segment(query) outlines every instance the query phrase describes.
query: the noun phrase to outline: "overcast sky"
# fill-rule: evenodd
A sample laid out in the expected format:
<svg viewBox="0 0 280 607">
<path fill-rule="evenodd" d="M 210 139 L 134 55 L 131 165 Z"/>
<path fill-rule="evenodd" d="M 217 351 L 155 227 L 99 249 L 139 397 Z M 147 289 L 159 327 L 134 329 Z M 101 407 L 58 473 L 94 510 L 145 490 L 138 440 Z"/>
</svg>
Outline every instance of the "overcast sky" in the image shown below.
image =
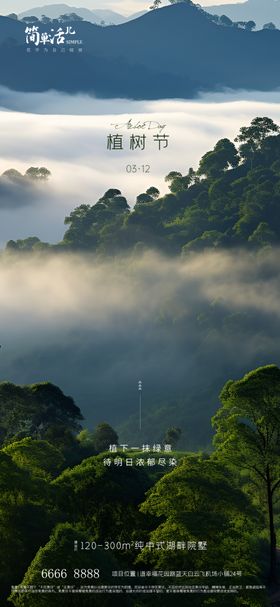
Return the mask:
<svg viewBox="0 0 280 607">
<path fill-rule="evenodd" d="M 110 9 L 120 13 L 126 15 L 139 11 L 147 9 L 152 2 L 148 0 L 76 0 L 78 1 L 72 0 L 25 0 L 0 0 L 0 12 L 3 14 L 7 14 L 11 12 L 22 12 L 31 8 L 55 4 L 61 4 L 63 3 L 75 7 L 81 7 L 91 9 Z M 226 3 L 227 0 L 204 0 L 200 3 L 204 6 L 217 5 Z M 237 3 L 237 0 L 231 0 L 231 3 Z"/>
</svg>

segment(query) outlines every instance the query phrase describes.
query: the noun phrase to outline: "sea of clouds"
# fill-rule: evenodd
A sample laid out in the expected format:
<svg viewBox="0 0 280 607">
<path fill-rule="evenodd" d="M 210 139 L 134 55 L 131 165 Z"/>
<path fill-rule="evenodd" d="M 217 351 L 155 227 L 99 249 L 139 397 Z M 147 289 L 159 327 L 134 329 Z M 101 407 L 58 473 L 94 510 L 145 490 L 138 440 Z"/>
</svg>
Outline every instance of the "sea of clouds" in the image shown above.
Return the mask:
<svg viewBox="0 0 280 607">
<path fill-rule="evenodd" d="M 62 239 L 64 217 L 76 206 L 83 203 L 94 204 L 108 188 L 119 188 L 133 207 L 137 195 L 152 185 L 158 187 L 162 194 L 168 191 L 164 178 L 172 169 L 186 173 L 190 166 L 197 168 L 199 160 L 203 154 L 214 146 L 218 139 L 227 137 L 233 140 L 242 125 L 248 125 L 255 116 L 269 116 L 280 124 L 280 92 L 266 93 L 229 92 L 207 95 L 192 101 L 172 100 L 152 101 L 102 100 L 83 95 L 69 96 L 55 92 L 41 93 L 22 93 L 11 91 L 2 87 L 0 91 L 0 125 L 1 133 L 0 156 L 0 173 L 12 167 L 23 173 L 31 166 L 45 166 L 53 173 L 50 181 L 32 192 L 23 189 L 20 196 L 14 187 L 0 192 L 0 247 L 8 240 L 36 235 L 43 240 L 54 242 Z M 118 129 L 113 125 L 126 123 L 130 118 L 133 123 L 151 121 L 165 124 L 164 132 L 169 135 L 169 146 L 160 151 L 153 139 L 154 130 L 149 131 Z M 129 146 L 129 134 L 147 133 L 146 149 L 130 151 Z M 107 150 L 107 136 L 121 132 L 126 150 Z M 126 167 L 132 163 L 141 168 L 142 164 L 150 165 L 150 173 L 126 173 Z"/>
</svg>

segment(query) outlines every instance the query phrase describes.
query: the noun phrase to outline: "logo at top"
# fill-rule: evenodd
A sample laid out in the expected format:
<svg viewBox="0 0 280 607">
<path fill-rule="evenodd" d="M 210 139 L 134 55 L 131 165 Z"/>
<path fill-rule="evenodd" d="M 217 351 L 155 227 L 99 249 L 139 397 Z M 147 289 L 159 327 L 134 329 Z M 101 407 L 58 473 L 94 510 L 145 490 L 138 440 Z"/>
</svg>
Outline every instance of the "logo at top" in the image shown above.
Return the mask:
<svg viewBox="0 0 280 607">
<path fill-rule="evenodd" d="M 46 46 L 46 45 L 59 46 L 67 44 L 82 44 L 82 41 L 73 38 L 76 34 L 76 32 L 72 26 L 67 26 L 64 30 L 61 26 L 56 30 L 52 28 L 49 32 L 40 32 L 39 27 L 34 25 L 31 27 L 26 27 L 25 32 L 27 45 L 33 45 L 37 47 L 41 45 Z"/>
</svg>

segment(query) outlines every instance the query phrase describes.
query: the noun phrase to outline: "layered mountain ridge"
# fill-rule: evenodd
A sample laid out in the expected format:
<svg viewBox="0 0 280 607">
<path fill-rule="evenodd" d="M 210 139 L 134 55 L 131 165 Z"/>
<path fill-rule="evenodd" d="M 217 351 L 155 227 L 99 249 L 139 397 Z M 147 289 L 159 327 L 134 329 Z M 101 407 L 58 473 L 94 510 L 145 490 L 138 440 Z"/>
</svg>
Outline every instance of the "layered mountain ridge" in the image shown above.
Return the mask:
<svg viewBox="0 0 280 607">
<path fill-rule="evenodd" d="M 25 23 L 0 16 L 0 85 L 22 91 L 44 91 L 52 89 L 70 93 L 86 92 L 102 98 L 158 99 L 163 98 L 191 98 L 201 92 L 229 89 L 264 90 L 276 90 L 280 84 L 280 31 L 265 30 L 254 32 L 222 26 L 213 22 L 208 14 L 194 5 L 180 3 L 152 11 L 131 21 L 115 26 L 102 27 L 83 21 L 74 23 L 78 38 L 82 41 L 83 53 L 27 53 L 25 38 Z M 52 24 L 41 24 L 40 30 L 48 32 Z"/>
</svg>

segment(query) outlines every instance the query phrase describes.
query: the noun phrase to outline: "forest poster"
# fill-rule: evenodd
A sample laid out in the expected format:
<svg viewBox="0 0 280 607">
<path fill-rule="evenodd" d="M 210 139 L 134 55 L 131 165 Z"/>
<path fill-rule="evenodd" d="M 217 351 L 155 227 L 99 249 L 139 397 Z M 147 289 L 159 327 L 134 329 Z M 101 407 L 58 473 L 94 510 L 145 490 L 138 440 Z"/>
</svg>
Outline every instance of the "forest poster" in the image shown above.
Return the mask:
<svg viewBox="0 0 280 607">
<path fill-rule="evenodd" d="M 50 0 L 0 0 L 0 539 L 0 605 L 4 607 L 116 607 L 198 606 L 261 607 L 280 605 L 280 269 L 280 0 L 204 1 L 201 6 L 191 1 L 87 0 L 57 4 Z"/>
</svg>

